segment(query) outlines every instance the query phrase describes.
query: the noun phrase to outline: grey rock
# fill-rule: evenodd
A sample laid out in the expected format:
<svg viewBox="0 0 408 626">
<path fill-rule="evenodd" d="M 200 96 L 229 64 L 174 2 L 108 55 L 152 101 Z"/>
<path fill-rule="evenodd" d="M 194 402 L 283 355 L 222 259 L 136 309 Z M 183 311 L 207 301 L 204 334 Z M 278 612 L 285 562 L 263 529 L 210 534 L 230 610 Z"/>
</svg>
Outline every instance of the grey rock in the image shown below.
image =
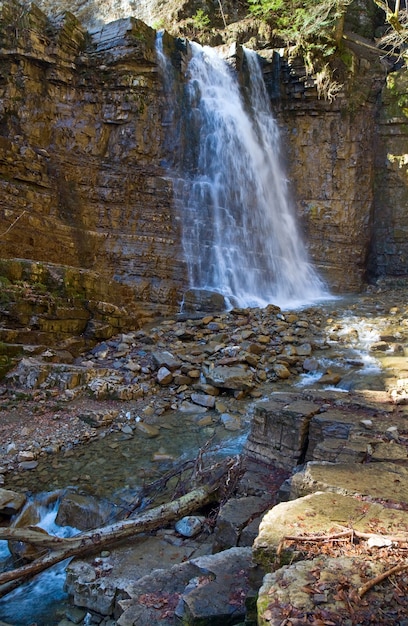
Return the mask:
<svg viewBox="0 0 408 626">
<path fill-rule="evenodd" d="M 236 390 L 249 390 L 253 388 L 254 384 L 254 375 L 250 370 L 242 366 L 217 366 L 212 369 L 209 369 L 205 374 L 207 382 L 215 387 Z"/>
<path fill-rule="evenodd" d="M 181 535 L 188 538 L 193 537 L 200 533 L 202 531 L 205 520 L 205 517 L 201 516 L 185 516 L 180 520 L 176 522 L 175 526 L 175 530 Z"/>
</svg>

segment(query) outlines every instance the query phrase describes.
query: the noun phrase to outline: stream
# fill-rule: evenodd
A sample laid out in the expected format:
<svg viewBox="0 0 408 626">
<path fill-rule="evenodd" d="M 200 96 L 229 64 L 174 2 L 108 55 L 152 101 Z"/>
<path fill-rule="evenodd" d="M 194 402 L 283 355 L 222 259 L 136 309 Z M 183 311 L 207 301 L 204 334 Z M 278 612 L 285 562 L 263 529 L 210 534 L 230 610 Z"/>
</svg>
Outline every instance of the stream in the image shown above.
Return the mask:
<svg viewBox="0 0 408 626">
<path fill-rule="evenodd" d="M 125 428 L 82 446 L 73 447 L 60 454 L 45 458 L 34 471 L 17 473 L 8 480 L 7 488 L 28 492 L 40 511 L 41 526 L 53 534 L 73 534 L 76 530 L 55 524 L 59 500 L 44 506 L 42 494 L 68 489 L 98 498 L 114 511 L 128 510 L 131 506 L 138 488 L 155 480 L 177 463 L 197 456 L 197 451 L 209 441 L 215 455 L 233 455 L 241 450 L 248 433 L 253 405 L 257 400 L 252 398 L 236 404 L 242 427 L 237 431 L 228 431 L 213 411 L 190 413 L 175 411 L 162 414 L 159 435 L 151 438 Z M 395 376 L 401 361 L 406 362 L 406 337 L 408 333 L 408 318 L 404 307 L 393 306 L 386 300 L 371 298 L 346 298 L 328 302 L 322 307 L 328 315 L 326 322 L 327 349 L 319 353 L 317 370 L 306 372 L 291 382 L 284 381 L 259 387 L 265 398 L 272 390 L 285 389 L 329 388 L 346 393 L 351 390 L 365 389 L 384 390 Z M 0 619 L 14 626 L 57 626 L 64 617 L 67 606 L 64 591 L 64 563 L 19 588 L 0 601 Z M 0 543 L 0 568 L 3 572 L 11 565 L 6 541 Z M 319 387 L 319 380 L 327 370 L 341 377 L 339 383 Z M 376 347 L 384 337 L 393 338 L 393 344 L 380 350 Z M 129 413 L 129 426 L 139 418 Z"/>
</svg>

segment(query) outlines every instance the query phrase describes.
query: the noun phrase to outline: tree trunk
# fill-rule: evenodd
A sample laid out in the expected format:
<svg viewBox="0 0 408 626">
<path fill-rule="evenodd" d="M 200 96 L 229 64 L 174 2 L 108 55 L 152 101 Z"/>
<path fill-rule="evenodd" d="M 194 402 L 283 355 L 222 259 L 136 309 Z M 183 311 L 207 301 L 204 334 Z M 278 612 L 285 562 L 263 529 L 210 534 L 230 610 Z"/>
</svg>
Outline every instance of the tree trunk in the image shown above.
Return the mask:
<svg viewBox="0 0 408 626">
<path fill-rule="evenodd" d="M 23 581 L 70 557 L 88 555 L 119 543 L 140 533 L 154 530 L 193 512 L 211 502 L 217 500 L 217 492 L 223 481 L 219 480 L 213 484 L 199 487 L 175 500 L 152 509 L 134 519 L 125 520 L 68 538 L 54 537 L 39 531 L 32 527 L 26 529 L 16 528 L 0 528 L 0 539 L 22 541 L 44 548 L 48 552 L 34 561 L 16 569 L 0 573 L 0 597 L 9 592 L 14 585 L 8 585 L 12 581 Z"/>
</svg>

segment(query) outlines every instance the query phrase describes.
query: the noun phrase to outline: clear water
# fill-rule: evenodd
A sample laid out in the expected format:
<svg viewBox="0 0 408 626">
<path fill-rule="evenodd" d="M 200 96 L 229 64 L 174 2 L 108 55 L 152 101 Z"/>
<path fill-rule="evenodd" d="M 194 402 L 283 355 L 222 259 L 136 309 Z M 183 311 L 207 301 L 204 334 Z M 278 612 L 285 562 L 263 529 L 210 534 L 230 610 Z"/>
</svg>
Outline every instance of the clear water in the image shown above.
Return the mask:
<svg viewBox="0 0 408 626">
<path fill-rule="evenodd" d="M 221 293 L 240 306 L 266 306 L 269 302 L 287 308 L 320 299 L 328 295 L 325 287 L 310 263 L 296 223 L 289 197 L 287 179 L 282 169 L 279 131 L 271 110 L 269 100 L 256 54 L 246 50 L 248 86 L 243 93 L 233 69 L 212 49 L 191 43 L 191 57 L 186 72 L 186 91 L 181 119 L 180 172 L 173 183 L 181 216 L 183 245 L 190 287 L 213 290 Z"/>
<path fill-rule="evenodd" d="M 118 432 L 107 436 L 52 459 L 41 460 L 33 472 L 16 474 L 6 487 L 35 493 L 42 489 L 46 494 L 77 485 L 80 493 L 98 496 L 102 503 L 112 504 L 114 510 L 128 512 L 133 504 L 139 488 L 156 479 L 176 464 L 196 457 L 198 448 L 205 446 L 211 440 L 211 453 L 218 458 L 237 454 L 241 450 L 246 438 L 249 418 L 243 419 L 243 430 L 230 433 L 218 422 L 209 427 L 201 427 L 197 423 L 202 415 L 173 412 L 161 416 L 159 437 L 149 439 L 135 430 L 133 436 Z M 66 561 L 41 574 L 32 581 L 23 585 L 0 600 L 0 619 L 14 626 L 56 626 L 63 618 L 66 610 L 64 586 Z M 51 534 L 62 536 L 70 536 L 75 533 L 75 529 L 58 526 L 55 522 L 59 504 L 58 500 L 48 507 L 42 504 L 42 494 L 35 496 L 34 504 L 41 521 L 38 525 Z M 5 541 L 0 541 L 0 568 L 6 564 L 10 554 Z M 154 461 L 155 454 L 163 455 L 163 461 Z"/>
<path fill-rule="evenodd" d="M 13 626 L 25 626 L 33 624 L 40 626 L 52 626 L 57 623 L 63 618 L 65 609 L 63 602 L 67 596 L 64 590 L 66 560 L 36 577 L 31 581 L 19 587 L 0 600 L 0 619 Z M 68 526 L 62 527 L 55 523 L 59 502 L 55 501 L 50 505 L 41 504 L 41 495 L 36 497 L 37 501 L 36 506 L 40 521 L 37 525 L 51 534 L 62 537 L 74 536 L 78 531 Z M 0 560 L 5 560 L 10 556 L 7 541 L 0 541 Z M 32 502 L 27 503 L 31 506 Z"/>
</svg>

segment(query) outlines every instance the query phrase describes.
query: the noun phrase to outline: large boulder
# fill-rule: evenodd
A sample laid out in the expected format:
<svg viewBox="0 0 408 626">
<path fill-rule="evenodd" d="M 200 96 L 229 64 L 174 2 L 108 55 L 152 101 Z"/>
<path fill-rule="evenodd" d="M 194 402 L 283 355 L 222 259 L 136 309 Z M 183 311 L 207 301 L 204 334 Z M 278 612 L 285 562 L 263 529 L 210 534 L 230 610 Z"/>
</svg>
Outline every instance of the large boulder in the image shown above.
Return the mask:
<svg viewBox="0 0 408 626">
<path fill-rule="evenodd" d="M 352 529 L 359 532 L 383 534 L 384 529 L 387 534 L 404 535 L 408 526 L 408 512 L 403 510 L 389 509 L 381 504 L 369 502 L 362 502 L 360 498 L 332 493 L 317 492 L 292 501 L 278 504 L 265 515 L 260 525 L 259 532 L 253 546 L 254 560 L 268 569 L 274 569 L 301 557 L 298 544 L 286 541 L 286 537 L 300 537 L 306 534 L 318 534 L 338 532 L 342 530 Z"/>
<path fill-rule="evenodd" d="M 217 292 L 203 289 L 190 289 L 184 293 L 182 311 L 187 313 L 200 312 L 219 312 L 227 310 L 229 307 L 225 296 Z"/>
<path fill-rule="evenodd" d="M 0 488 L 0 515 L 10 516 L 14 515 L 22 508 L 26 501 L 26 495 L 12 491 L 6 489 Z"/>
<path fill-rule="evenodd" d="M 308 462 L 302 470 L 294 474 L 290 480 L 290 500 L 318 491 L 333 492 L 345 495 L 356 495 L 367 496 L 387 502 L 402 503 L 408 504 L 408 468 L 399 464 L 382 462 L 361 464 L 339 464 L 327 462 Z"/>
</svg>

